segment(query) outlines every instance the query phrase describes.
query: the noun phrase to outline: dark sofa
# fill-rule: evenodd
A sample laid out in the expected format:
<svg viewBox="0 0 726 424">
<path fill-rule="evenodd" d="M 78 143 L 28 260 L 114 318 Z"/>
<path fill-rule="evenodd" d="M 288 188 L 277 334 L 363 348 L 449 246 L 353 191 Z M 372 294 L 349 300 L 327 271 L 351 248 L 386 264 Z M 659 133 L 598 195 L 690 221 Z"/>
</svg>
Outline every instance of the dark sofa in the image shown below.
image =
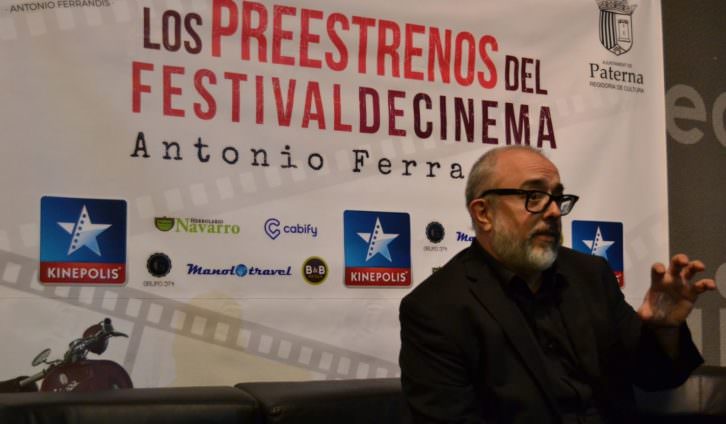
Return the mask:
<svg viewBox="0 0 726 424">
<path fill-rule="evenodd" d="M 121 390 L 93 393 L 0 393 L 0 423 L 16 424 L 66 424 L 107 423 L 111 424 L 192 423 L 288 424 L 329 423 L 355 424 L 359 423 L 392 424 L 400 422 L 403 401 L 399 381 L 395 379 L 370 379 L 297 382 L 241 383 L 233 387 L 195 387 Z M 685 384 L 671 391 L 646 393 L 637 392 L 638 404 L 644 423 L 726 423 L 726 367 L 702 367 L 697 369 Z"/>
</svg>

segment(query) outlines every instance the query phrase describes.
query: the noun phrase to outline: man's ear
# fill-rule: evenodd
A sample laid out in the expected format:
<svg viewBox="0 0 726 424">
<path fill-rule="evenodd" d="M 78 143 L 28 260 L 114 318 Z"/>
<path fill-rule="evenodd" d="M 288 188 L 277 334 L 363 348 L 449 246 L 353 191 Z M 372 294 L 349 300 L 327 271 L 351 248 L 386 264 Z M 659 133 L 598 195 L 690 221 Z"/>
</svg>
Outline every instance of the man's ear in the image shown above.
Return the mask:
<svg viewBox="0 0 726 424">
<path fill-rule="evenodd" d="M 492 205 L 487 200 L 479 198 L 472 201 L 469 205 L 469 211 L 473 221 L 478 228 L 486 232 L 490 231 L 492 228 Z"/>
</svg>

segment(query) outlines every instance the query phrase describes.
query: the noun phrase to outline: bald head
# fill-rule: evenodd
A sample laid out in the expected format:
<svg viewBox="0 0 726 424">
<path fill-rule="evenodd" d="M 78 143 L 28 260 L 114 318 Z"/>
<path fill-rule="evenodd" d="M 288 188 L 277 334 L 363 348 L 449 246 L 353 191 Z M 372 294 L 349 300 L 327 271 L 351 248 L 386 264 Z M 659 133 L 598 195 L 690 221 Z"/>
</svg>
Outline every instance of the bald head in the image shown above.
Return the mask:
<svg viewBox="0 0 726 424">
<path fill-rule="evenodd" d="M 486 190 L 497 187 L 496 183 L 497 177 L 501 177 L 503 173 L 515 166 L 530 161 L 522 161 L 522 159 L 535 155 L 551 165 L 556 171 L 556 167 L 538 150 L 529 146 L 517 145 L 513 145 L 491 149 L 483 154 L 473 165 L 468 177 L 465 192 L 467 209 L 471 202 Z"/>
</svg>

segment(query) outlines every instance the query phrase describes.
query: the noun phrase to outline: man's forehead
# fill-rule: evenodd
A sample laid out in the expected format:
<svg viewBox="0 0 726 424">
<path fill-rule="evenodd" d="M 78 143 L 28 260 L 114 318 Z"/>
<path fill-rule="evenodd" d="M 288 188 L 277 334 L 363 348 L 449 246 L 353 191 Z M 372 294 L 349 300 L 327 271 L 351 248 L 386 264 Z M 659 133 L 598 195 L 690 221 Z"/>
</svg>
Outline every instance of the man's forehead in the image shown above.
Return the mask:
<svg viewBox="0 0 726 424">
<path fill-rule="evenodd" d="M 554 164 L 543 156 L 535 152 L 524 150 L 512 150 L 503 152 L 497 159 L 494 178 L 496 186 L 502 188 L 531 188 L 535 189 L 539 188 L 548 189 L 561 188 L 560 178 L 558 170 Z"/>
</svg>

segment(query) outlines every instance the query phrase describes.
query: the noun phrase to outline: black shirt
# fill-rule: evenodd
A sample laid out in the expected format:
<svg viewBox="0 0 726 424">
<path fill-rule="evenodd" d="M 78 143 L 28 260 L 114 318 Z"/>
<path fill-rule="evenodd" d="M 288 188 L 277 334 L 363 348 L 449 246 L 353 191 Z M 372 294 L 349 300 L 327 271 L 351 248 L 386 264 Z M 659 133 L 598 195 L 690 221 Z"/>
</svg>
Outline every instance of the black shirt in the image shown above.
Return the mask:
<svg viewBox="0 0 726 424">
<path fill-rule="evenodd" d="M 539 355 L 546 366 L 551 385 L 551 391 L 558 404 L 564 423 L 602 423 L 603 421 L 594 405 L 592 389 L 587 377 L 581 370 L 580 361 L 574 349 L 559 307 L 561 301 L 560 294 L 567 284 L 563 276 L 557 273 L 556 264 L 543 272 L 541 285 L 537 292 L 533 293 L 524 280 L 507 269 L 486 252 L 484 252 L 487 261 L 498 277 L 505 292 L 516 305 L 528 323 L 539 348 L 534 354 Z M 567 319 L 576 319 L 579 317 L 567 317 Z"/>
</svg>

